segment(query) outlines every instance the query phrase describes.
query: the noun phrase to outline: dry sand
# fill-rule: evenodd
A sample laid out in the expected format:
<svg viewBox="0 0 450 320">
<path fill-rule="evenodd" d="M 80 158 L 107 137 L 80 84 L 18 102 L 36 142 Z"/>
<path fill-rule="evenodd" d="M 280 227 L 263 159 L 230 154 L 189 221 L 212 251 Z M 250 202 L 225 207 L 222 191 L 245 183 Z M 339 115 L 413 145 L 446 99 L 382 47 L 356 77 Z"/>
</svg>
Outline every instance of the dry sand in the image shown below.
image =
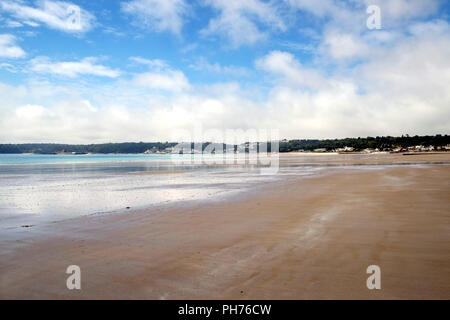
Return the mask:
<svg viewBox="0 0 450 320">
<path fill-rule="evenodd" d="M 103 216 L 82 217 L 34 230 L 29 237 L 21 241 L 6 241 L 0 244 L 0 298 L 65 299 L 342 299 L 450 299 L 450 165 L 428 165 L 423 166 L 381 167 L 375 170 L 331 168 L 325 175 L 292 179 L 267 185 L 264 189 L 223 202 Z M 67 291 L 65 269 L 70 265 L 80 265 L 82 273 L 82 290 Z M 382 290 L 367 290 L 366 285 L 366 267 L 378 264 L 381 268 Z"/>
</svg>

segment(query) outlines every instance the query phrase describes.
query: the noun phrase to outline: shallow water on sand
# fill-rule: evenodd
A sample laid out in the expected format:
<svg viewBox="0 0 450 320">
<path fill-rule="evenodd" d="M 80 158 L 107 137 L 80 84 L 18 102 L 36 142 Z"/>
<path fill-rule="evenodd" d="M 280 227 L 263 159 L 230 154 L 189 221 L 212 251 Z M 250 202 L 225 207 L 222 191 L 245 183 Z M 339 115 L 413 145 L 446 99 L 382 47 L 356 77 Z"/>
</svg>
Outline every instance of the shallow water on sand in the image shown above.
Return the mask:
<svg viewBox="0 0 450 320">
<path fill-rule="evenodd" d="M 139 209 L 181 201 L 216 199 L 244 190 L 255 184 L 276 179 L 275 175 L 262 175 L 257 167 L 237 165 L 229 166 L 218 165 L 206 166 L 188 161 L 175 161 L 168 155 L 84 155 L 80 156 L 38 155 L 0 155 L 0 230 L 11 229 L 86 215 L 130 209 Z M 305 174 L 311 169 L 304 169 Z"/>
<path fill-rule="evenodd" d="M 288 176 L 311 175 L 331 167 L 342 166 L 357 168 L 361 167 L 361 163 L 344 162 L 347 160 L 365 161 L 368 157 L 375 162 L 370 165 L 363 165 L 364 169 L 371 168 L 375 169 L 386 165 L 385 158 L 390 155 L 367 156 L 363 155 L 312 155 L 293 155 L 283 156 L 279 170 L 274 174 L 261 174 L 261 167 L 254 165 L 244 165 L 240 162 L 230 165 L 224 165 L 216 156 L 217 163 L 192 161 L 192 155 L 186 155 L 175 158 L 171 155 L 9 155 L 0 155 L 0 232 L 17 229 L 28 226 L 86 215 L 115 212 L 130 209 L 134 210 L 187 201 L 201 201 L 211 199 L 219 199 L 248 190 L 253 186 L 287 178 Z"/>
</svg>

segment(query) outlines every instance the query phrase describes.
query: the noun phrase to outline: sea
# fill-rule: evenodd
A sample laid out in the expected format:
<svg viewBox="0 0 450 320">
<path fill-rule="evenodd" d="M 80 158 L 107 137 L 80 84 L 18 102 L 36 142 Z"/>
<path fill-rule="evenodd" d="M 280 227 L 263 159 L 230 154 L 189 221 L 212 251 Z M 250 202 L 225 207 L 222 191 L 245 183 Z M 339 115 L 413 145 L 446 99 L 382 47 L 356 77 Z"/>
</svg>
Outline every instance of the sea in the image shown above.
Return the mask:
<svg viewBox="0 0 450 320">
<path fill-rule="evenodd" d="M 336 160 L 348 160 L 381 159 L 390 155 L 303 155 L 287 157 L 285 163 L 279 166 L 278 159 L 270 164 L 275 171 L 267 170 L 267 163 L 262 164 L 247 160 L 248 155 L 234 155 L 224 161 L 224 155 L 123 154 L 49 155 L 23 154 L 0 154 L 0 234 L 6 232 L 88 215 L 112 214 L 129 210 L 131 211 L 163 206 L 184 204 L 189 202 L 220 201 L 232 196 L 245 193 L 259 187 L 266 186 L 268 182 L 317 174 L 335 165 Z M 380 169 L 380 165 L 364 165 L 364 169 Z M 347 168 L 357 169 L 362 166 L 345 164 Z M 381 166 L 386 166 L 385 161 L 380 161 Z"/>
<path fill-rule="evenodd" d="M 222 199 L 233 194 L 244 192 L 253 186 L 278 179 L 278 175 L 264 175 L 257 166 L 245 164 L 224 165 L 219 156 L 214 161 L 214 156 L 210 155 L 207 164 L 197 159 L 203 155 L 193 155 L 147 154 L 101 155 L 96 154 L 80 155 L 69 155 L 1 154 L 0 159 L 0 231 L 28 227 L 72 218 L 85 215 L 112 213 L 127 210 L 137 210 L 170 204 L 186 202 Z M 307 174 L 309 169 L 305 169 L 303 173 Z"/>
</svg>

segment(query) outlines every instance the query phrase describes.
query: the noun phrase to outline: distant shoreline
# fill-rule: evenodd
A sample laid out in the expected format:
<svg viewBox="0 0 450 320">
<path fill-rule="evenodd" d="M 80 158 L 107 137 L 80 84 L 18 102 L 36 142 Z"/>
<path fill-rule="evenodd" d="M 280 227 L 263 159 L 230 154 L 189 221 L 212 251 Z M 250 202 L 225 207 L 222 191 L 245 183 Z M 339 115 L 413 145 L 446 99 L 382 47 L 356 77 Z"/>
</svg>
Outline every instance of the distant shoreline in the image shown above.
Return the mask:
<svg viewBox="0 0 450 320">
<path fill-rule="evenodd" d="M 422 155 L 445 154 L 450 152 L 450 150 L 441 150 L 437 151 L 433 151 L 401 152 L 378 151 L 370 152 L 361 151 L 355 152 L 344 152 L 326 151 L 322 152 L 306 151 L 280 151 L 279 154 L 296 155 L 302 155 L 300 154 L 309 155 L 363 155 L 390 154 L 401 154 L 406 156 L 411 155 Z M 98 155 L 172 155 L 175 153 L 33 153 L 26 152 L 22 153 L 0 153 L 0 155 L 49 155 L 66 156 L 70 156 L 77 155 L 75 156 Z M 202 153 L 183 153 L 186 155 L 191 155 L 200 154 Z M 248 154 L 243 152 L 244 153 L 228 153 L 229 154 Z M 208 153 L 204 153 L 204 155 L 212 155 Z M 221 155 L 222 153 L 217 153 L 217 155 Z M 223 156 L 224 155 L 228 154 L 223 152 Z"/>
<path fill-rule="evenodd" d="M 0 154 L 20 154 L 24 153 L 43 154 L 140 154 L 168 154 L 175 153 L 196 154 L 204 151 L 220 153 L 253 153 L 261 150 L 270 152 L 273 144 L 279 153 L 298 152 L 307 152 L 324 153 L 335 152 L 347 154 L 354 152 L 362 152 L 369 153 L 382 152 L 439 151 L 450 150 L 450 136 L 437 134 L 433 136 L 403 136 L 399 137 L 383 136 L 360 138 L 328 139 L 321 140 L 315 139 L 265 141 L 267 142 L 250 141 L 242 143 L 226 144 L 217 142 L 211 147 L 212 142 L 133 142 L 90 144 L 67 144 L 45 143 L 11 144 L 0 144 Z"/>
</svg>

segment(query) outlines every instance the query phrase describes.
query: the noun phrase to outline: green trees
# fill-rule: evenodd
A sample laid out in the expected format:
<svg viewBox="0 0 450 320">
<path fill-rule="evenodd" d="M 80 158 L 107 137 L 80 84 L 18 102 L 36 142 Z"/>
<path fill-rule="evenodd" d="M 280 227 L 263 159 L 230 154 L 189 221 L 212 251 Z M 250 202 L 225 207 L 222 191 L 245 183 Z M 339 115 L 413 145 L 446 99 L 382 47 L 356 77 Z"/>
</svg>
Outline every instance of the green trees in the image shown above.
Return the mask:
<svg viewBox="0 0 450 320">
<path fill-rule="evenodd" d="M 444 146 L 450 143 L 450 136 L 446 135 L 424 136 L 417 136 L 411 137 L 407 135 L 400 137 L 394 137 L 388 136 L 384 137 L 351 138 L 327 140 L 298 140 L 284 141 L 280 142 L 280 152 L 287 152 L 303 150 L 306 151 L 312 151 L 316 149 L 324 148 L 329 151 L 346 147 L 352 147 L 357 151 L 367 149 L 365 148 L 384 150 L 400 146 L 406 148 L 412 146 L 422 145 L 425 146 Z"/>
</svg>

